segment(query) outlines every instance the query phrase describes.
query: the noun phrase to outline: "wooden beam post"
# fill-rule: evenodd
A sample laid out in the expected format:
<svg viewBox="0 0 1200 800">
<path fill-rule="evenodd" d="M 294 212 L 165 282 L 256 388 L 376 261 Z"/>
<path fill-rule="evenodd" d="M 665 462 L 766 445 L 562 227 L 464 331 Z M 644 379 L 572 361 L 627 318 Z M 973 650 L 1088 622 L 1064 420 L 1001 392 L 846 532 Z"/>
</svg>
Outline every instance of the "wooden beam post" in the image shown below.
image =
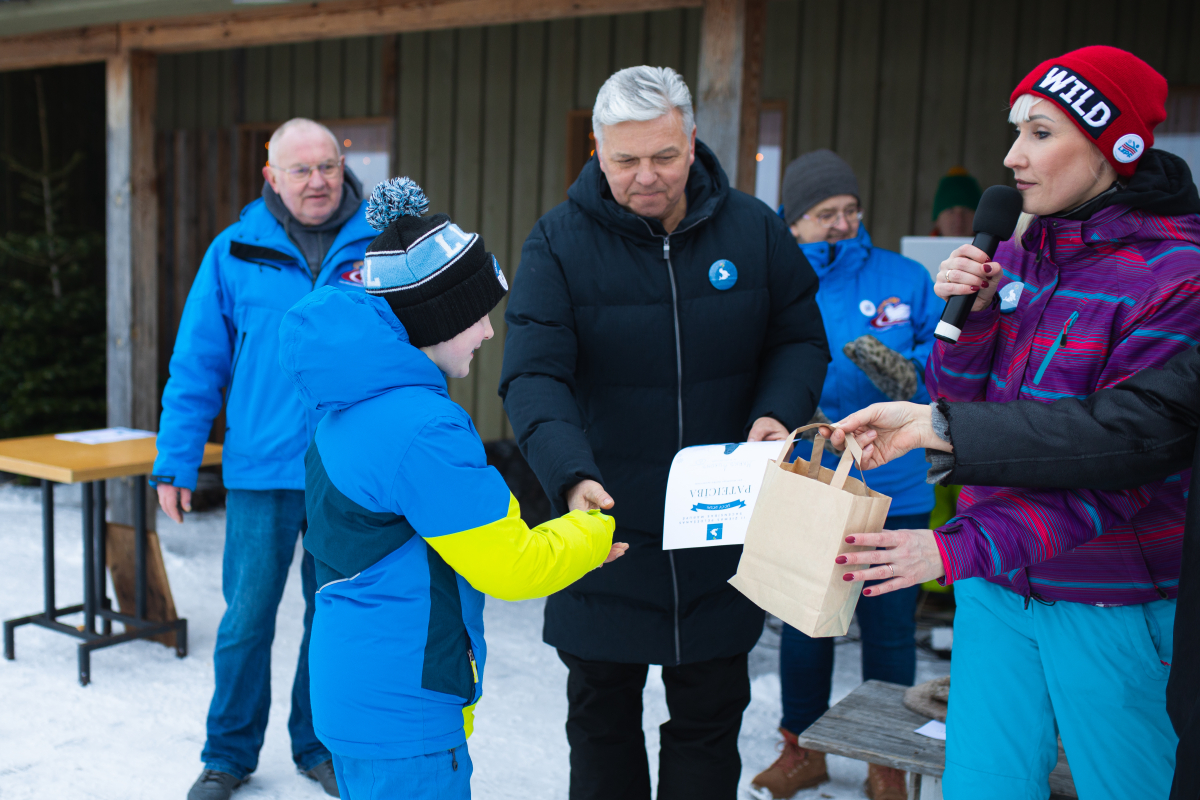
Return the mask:
<svg viewBox="0 0 1200 800">
<path fill-rule="evenodd" d="M 155 149 L 156 55 L 144 51 L 123 51 L 107 59 L 106 81 L 107 153 L 106 245 L 107 309 L 107 424 L 157 431 L 159 401 L 157 367 L 158 310 L 157 269 L 157 204 Z M 132 525 L 134 496 L 131 480 L 121 480 L 109 494 L 113 521 Z"/>
<path fill-rule="evenodd" d="M 761 108 L 761 81 L 765 16 L 765 0 L 705 0 L 701 31 L 699 74 L 696 96 L 697 135 L 715 152 L 734 187 L 750 193 L 754 192 L 759 113 Z"/>
</svg>

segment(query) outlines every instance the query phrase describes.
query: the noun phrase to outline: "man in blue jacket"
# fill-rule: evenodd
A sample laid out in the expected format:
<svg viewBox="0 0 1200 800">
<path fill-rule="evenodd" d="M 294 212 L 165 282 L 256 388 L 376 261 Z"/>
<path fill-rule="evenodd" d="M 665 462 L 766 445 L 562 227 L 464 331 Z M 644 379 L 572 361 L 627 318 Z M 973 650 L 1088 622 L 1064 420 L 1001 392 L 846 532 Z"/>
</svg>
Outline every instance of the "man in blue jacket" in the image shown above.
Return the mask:
<svg viewBox="0 0 1200 800">
<path fill-rule="evenodd" d="M 933 332 L 943 306 L 923 265 L 873 245 L 863 223 L 857 180 L 849 165 L 829 149 L 805 154 L 791 163 L 784 174 L 782 217 L 820 280 L 817 300 L 833 357 L 820 396 L 820 412 L 835 420 L 872 403 L 893 400 L 929 401 L 922 377 L 934 343 Z M 833 639 L 813 639 L 785 624 L 781 640 L 782 752 L 777 762 L 752 781 L 781 799 L 829 779 L 823 754 L 798 747 L 797 736 L 827 710 L 833 669 Z M 866 596 L 858 603 L 857 614 L 862 636 L 862 678 L 913 685 L 916 663 L 914 617 L 917 587 L 875 597 Z M 870 487 L 892 497 L 887 529 L 926 528 L 934 502 L 932 487 L 925 483 L 926 464 L 917 452 L 872 472 Z M 904 772 L 875 764 L 869 766 L 867 794 L 873 800 L 904 800 L 907 795 Z M 836 467 L 837 459 L 827 454 L 827 466 Z"/>
<path fill-rule="evenodd" d="M 366 247 L 376 234 L 364 220 L 362 186 L 347 168 L 333 133 L 311 120 L 294 119 L 279 127 L 270 140 L 263 196 L 243 209 L 240 220 L 220 234 L 208 249 L 190 290 L 171 360 L 157 442 L 158 454 L 152 477 L 162 509 L 178 523 L 189 508 L 205 441 L 223 402 L 227 413 L 222 472 L 227 489 L 223 592 L 227 607 L 219 627 L 214 655 L 215 689 L 207 720 L 207 740 L 201 756 L 205 768 L 189 792 L 187 800 L 226 800 L 256 768 L 270 709 L 270 654 L 277 611 L 299 533 L 306 528 L 304 455 L 321 414 L 305 408 L 280 367 L 278 329 L 286 311 L 309 292 L 324 286 L 362 292 L 360 271 Z M 306 610 L 289 721 L 293 758 L 299 770 L 338 796 L 329 753 L 314 734 L 308 680 L 308 646 L 314 607 L 315 577 L 312 556 L 306 555 L 300 567 Z"/>
</svg>

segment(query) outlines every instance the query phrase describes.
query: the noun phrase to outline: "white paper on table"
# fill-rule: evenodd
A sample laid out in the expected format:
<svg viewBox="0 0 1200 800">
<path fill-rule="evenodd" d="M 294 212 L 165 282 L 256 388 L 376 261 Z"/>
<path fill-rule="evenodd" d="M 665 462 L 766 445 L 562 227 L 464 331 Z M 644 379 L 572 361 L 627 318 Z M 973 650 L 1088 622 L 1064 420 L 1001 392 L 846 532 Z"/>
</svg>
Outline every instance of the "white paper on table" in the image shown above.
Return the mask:
<svg viewBox="0 0 1200 800">
<path fill-rule="evenodd" d="M 931 720 L 913 732 L 934 739 L 946 741 L 946 723 L 936 720 Z"/>
<path fill-rule="evenodd" d="M 679 451 L 673 460 L 668 480 L 665 505 L 663 540 L 663 550 L 743 544 L 748 523 L 769 461 L 777 457 L 782 446 L 780 442 L 747 443 L 694 446 Z"/>
<path fill-rule="evenodd" d="M 154 432 L 123 427 L 112 427 L 108 428 L 61 434 L 57 434 L 55 438 L 61 440 L 92 445 L 155 437 Z"/>
</svg>

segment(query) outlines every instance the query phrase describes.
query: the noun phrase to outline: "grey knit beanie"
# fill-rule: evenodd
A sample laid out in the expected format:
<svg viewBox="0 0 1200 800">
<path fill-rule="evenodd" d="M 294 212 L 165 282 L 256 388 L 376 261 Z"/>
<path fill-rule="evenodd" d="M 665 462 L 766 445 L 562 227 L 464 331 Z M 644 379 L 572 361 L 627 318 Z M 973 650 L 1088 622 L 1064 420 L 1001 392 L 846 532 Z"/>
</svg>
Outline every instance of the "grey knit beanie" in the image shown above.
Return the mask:
<svg viewBox="0 0 1200 800">
<path fill-rule="evenodd" d="M 789 164 L 784 175 L 782 190 L 785 220 L 789 226 L 810 209 L 830 197 L 847 194 L 859 197 L 859 189 L 853 170 L 840 156 L 828 149 L 821 149 L 804 154 Z"/>
</svg>

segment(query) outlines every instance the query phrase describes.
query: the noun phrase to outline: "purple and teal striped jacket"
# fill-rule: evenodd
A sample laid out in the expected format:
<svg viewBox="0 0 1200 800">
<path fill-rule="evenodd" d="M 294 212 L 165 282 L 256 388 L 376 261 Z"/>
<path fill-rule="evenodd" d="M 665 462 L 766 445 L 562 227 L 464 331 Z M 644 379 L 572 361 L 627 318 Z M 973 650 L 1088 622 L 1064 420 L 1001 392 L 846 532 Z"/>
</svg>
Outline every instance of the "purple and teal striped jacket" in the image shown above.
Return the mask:
<svg viewBox="0 0 1200 800">
<path fill-rule="evenodd" d="M 1004 269 L 999 296 L 1010 300 L 971 315 L 956 346 L 938 342 L 926 368 L 929 395 L 953 401 L 1051 401 L 1066 397 L 1081 398 L 1117 383 L 1143 369 L 1160 366 L 1176 353 L 1200 342 L 1200 216 L 1158 216 L 1117 204 L 1099 211 L 1088 221 L 1036 218 L 1022 238 L 1023 250 L 1006 241 L 994 258 Z M 1028 597 L 1106 605 L 1134 604 L 1177 596 L 1189 471 L 1128 491 L 1039 490 L 965 486 L 955 518 L 934 533 L 947 571 L 943 582 L 980 576 Z M 1024 283 L 1014 310 L 1011 300 L 1018 282 Z"/>
</svg>

